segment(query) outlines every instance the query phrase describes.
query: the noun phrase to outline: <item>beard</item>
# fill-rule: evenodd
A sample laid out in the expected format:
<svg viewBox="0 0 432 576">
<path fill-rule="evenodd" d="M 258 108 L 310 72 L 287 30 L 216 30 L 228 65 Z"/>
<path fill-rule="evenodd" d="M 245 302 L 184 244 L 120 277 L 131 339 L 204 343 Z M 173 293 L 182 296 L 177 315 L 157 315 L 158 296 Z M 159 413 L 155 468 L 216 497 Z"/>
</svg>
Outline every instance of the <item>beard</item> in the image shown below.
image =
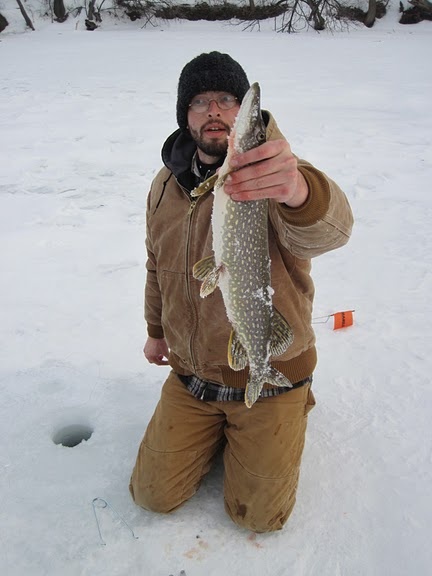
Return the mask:
<svg viewBox="0 0 432 576">
<path fill-rule="evenodd" d="M 205 125 L 199 130 L 194 130 L 189 127 L 190 134 L 200 150 L 209 156 L 220 158 L 226 155 L 228 146 L 228 139 L 224 137 L 222 141 L 213 140 L 215 139 L 205 141 L 205 131 L 208 124 L 214 124 L 214 120 Z M 218 123 L 226 129 L 228 136 L 231 129 L 229 125 L 219 121 Z"/>
</svg>

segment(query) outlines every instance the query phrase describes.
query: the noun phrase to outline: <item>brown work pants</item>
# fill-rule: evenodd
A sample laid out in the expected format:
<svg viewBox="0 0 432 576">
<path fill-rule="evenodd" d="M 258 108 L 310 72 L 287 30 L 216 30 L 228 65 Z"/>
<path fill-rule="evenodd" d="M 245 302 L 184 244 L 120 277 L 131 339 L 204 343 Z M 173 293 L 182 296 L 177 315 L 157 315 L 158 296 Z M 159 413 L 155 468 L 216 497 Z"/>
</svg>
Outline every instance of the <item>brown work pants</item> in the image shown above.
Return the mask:
<svg viewBox="0 0 432 576">
<path fill-rule="evenodd" d="M 261 398 L 249 409 L 240 401 L 219 402 L 198 400 L 189 392 L 175 374 L 171 373 L 163 386 L 161 397 L 141 443 L 130 483 L 130 491 L 135 502 L 146 509 L 158 512 L 170 512 L 186 501 L 196 492 L 203 477 L 209 471 L 212 459 L 220 447 L 226 442 L 224 450 L 224 494 L 226 511 L 236 524 L 256 532 L 265 532 L 281 529 L 294 507 L 308 414 L 316 402 L 308 385 L 271 398 Z"/>
</svg>

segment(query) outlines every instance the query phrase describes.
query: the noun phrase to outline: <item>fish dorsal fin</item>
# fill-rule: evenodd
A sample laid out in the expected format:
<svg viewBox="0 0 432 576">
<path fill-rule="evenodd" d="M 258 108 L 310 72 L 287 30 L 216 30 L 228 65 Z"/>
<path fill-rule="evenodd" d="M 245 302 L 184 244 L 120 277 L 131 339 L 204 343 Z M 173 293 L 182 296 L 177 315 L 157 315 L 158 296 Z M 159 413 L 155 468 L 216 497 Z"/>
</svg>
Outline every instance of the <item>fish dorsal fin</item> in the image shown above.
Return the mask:
<svg viewBox="0 0 432 576">
<path fill-rule="evenodd" d="M 209 256 L 196 263 L 193 268 L 193 277 L 203 282 L 200 291 L 200 296 L 203 298 L 212 293 L 218 285 L 220 272 L 222 267 L 220 266 L 217 267 L 215 261 L 214 256 Z"/>
<path fill-rule="evenodd" d="M 248 362 L 248 358 L 246 350 L 238 338 L 236 332 L 232 329 L 228 345 L 228 361 L 229 365 L 233 370 L 238 371 L 243 369 L 247 366 Z"/>
<path fill-rule="evenodd" d="M 270 343 L 270 354 L 273 356 L 278 356 L 284 353 L 292 343 L 294 337 L 292 329 L 288 323 L 276 309 L 273 309 L 272 324 L 272 331 Z"/>
</svg>

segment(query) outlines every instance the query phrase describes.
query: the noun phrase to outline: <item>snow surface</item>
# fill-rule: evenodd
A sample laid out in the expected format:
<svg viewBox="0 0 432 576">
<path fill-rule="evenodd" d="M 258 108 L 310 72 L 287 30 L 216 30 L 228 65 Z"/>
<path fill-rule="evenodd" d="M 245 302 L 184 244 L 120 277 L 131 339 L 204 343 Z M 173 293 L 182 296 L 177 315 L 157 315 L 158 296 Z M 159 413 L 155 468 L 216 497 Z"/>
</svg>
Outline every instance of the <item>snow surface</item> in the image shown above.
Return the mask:
<svg viewBox="0 0 432 576">
<path fill-rule="evenodd" d="M 18 34 L 7 30 L 1 34 L 0 137 L 1 350 L 0 369 L 0 573 L 7 576 L 74 575 L 177 576 L 183 568 L 188 576 L 391 576 L 432 574 L 432 556 L 429 531 L 432 517 L 431 375 L 432 207 L 431 25 L 399 26 L 395 16 L 368 30 L 361 28 L 341 33 L 276 34 L 263 25 L 260 33 L 221 23 L 162 23 L 157 27 L 111 21 L 90 34 L 72 19 L 61 25 L 37 20 L 37 31 Z M 145 277 L 145 206 L 148 187 L 160 164 L 160 147 L 174 127 L 177 77 L 183 65 L 196 54 L 213 49 L 228 51 L 243 64 L 251 80 L 261 83 L 264 106 L 272 111 L 295 152 L 329 173 L 346 191 L 357 219 L 353 236 L 347 247 L 314 260 L 313 271 L 317 289 L 314 316 L 319 317 L 341 310 L 355 309 L 355 325 L 335 332 L 330 322 L 315 325 L 320 358 L 313 385 L 318 403 L 310 417 L 297 505 L 284 531 L 256 536 L 235 526 L 223 511 L 222 464 L 218 461 L 195 497 L 171 516 L 156 515 L 135 507 L 128 493 L 128 481 L 142 434 L 157 402 L 167 370 L 146 364 L 141 351 L 146 332 L 142 317 L 142 288 Z M 86 425 L 94 431 L 90 439 L 71 449 L 52 442 L 61 427 Z M 91 501 L 99 496 L 112 507 L 96 509 L 105 546 L 101 545 Z M 120 514 L 139 539 L 135 539 L 115 513 Z"/>
</svg>

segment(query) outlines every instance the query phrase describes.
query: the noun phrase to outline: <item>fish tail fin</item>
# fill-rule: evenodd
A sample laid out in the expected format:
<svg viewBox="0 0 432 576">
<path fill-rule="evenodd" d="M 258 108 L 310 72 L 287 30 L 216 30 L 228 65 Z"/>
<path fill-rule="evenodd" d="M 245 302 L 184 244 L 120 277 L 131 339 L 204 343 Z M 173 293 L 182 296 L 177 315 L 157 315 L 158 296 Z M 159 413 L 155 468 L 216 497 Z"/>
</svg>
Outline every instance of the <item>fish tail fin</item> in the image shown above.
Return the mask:
<svg viewBox="0 0 432 576">
<path fill-rule="evenodd" d="M 274 386 L 283 387 L 292 387 L 293 385 L 287 377 L 276 369 L 270 365 L 269 373 L 264 374 L 265 382 L 266 382 Z"/>
<path fill-rule="evenodd" d="M 293 385 L 287 377 L 270 365 L 267 371 L 263 372 L 250 372 L 245 391 L 245 403 L 248 408 L 251 408 L 258 398 L 265 383 L 280 387 L 292 387 Z"/>
</svg>

